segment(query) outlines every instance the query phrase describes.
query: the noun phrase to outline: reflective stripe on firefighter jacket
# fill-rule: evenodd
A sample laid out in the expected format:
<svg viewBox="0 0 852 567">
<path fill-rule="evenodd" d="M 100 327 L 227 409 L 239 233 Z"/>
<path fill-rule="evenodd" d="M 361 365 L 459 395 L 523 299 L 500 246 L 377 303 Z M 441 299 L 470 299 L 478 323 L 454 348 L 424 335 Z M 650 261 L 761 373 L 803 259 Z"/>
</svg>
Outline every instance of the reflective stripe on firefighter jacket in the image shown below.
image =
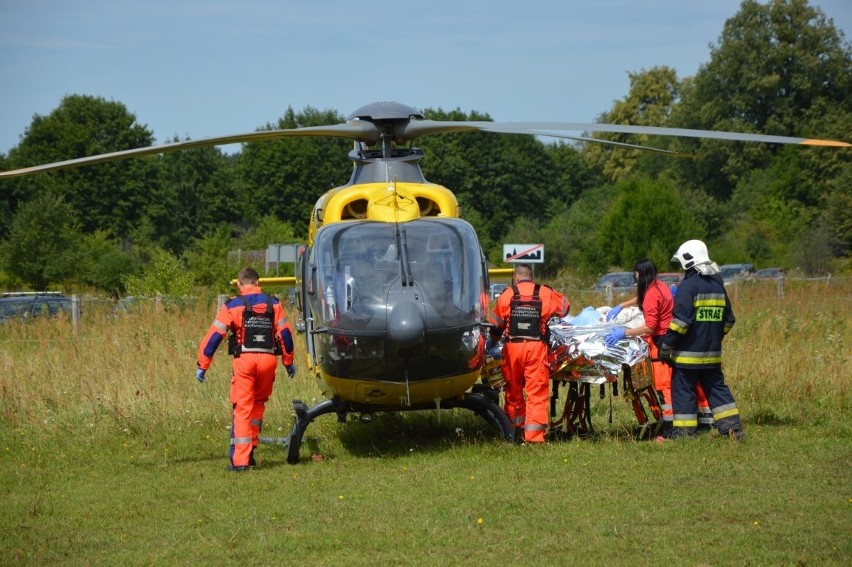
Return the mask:
<svg viewBox="0 0 852 567">
<path fill-rule="evenodd" d="M 675 301 L 672 321 L 663 342 L 672 346 L 672 356 L 675 367 L 700 369 L 721 367 L 722 357 L 722 340 L 735 324 L 735 318 L 722 280 L 716 276 L 704 276 L 691 269 L 681 284 Z"/>
<path fill-rule="evenodd" d="M 524 431 L 524 440 L 531 443 L 544 442 L 549 419 L 549 370 L 547 366 L 548 346 L 545 338 L 547 331 L 547 322 L 554 316 L 563 317 L 567 314 L 570 304 L 562 294 L 542 284 L 539 288 L 540 310 L 539 330 L 540 339 L 527 339 L 519 337 L 507 341 L 504 347 L 502 366 L 505 382 L 505 411 L 511 423 L 516 427 L 522 427 Z M 498 297 L 491 322 L 497 327 L 491 334 L 495 338 L 507 333 L 510 327 L 514 291 L 510 286 Z M 536 283 L 522 279 L 516 286 L 522 299 L 532 299 Z"/>
<path fill-rule="evenodd" d="M 237 468 L 249 465 L 252 449 L 257 446 L 265 409 L 265 404 L 271 395 L 275 377 L 276 363 L 275 348 L 250 348 L 233 358 L 233 373 L 231 378 L 230 399 L 233 409 L 230 452 L 231 464 Z M 255 314 L 266 314 L 271 303 L 273 309 L 272 328 L 260 326 L 253 331 L 261 335 L 269 331 L 274 331 L 274 341 L 281 345 L 281 360 L 284 365 L 292 365 L 294 355 L 293 332 L 282 306 L 278 300 L 265 294 L 256 286 L 242 286 L 240 296 L 231 299 L 220 308 L 213 323 L 199 346 L 198 353 L 198 368 L 208 369 L 216 352 L 228 332 L 235 333 L 237 345 L 243 345 L 245 340 L 243 318 L 248 305 Z M 254 338 L 266 347 L 269 339 L 259 336 Z"/>
</svg>

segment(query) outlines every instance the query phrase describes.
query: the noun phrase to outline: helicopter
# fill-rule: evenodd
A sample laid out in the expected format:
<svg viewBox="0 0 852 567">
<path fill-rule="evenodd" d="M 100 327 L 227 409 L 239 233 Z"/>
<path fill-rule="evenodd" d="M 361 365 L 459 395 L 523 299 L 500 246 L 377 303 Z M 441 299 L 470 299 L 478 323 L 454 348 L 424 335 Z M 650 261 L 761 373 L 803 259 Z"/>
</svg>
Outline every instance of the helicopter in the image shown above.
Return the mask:
<svg viewBox="0 0 852 567">
<path fill-rule="evenodd" d="M 356 109 L 340 124 L 252 132 L 126 150 L 1 172 L 0 179 L 201 147 L 305 136 L 345 137 L 354 140 L 349 156 L 354 166 L 349 182 L 322 193 L 311 212 L 307 245 L 297 261 L 295 278 L 265 278 L 261 282 L 296 283 L 296 304 L 303 322 L 309 372 L 314 376 L 325 399 L 311 407 L 300 400 L 293 400 L 295 423 L 284 443 L 289 464 L 298 463 L 303 435 L 313 419 L 334 412 L 342 423 L 354 412 L 366 421 L 377 412 L 464 408 L 472 411 L 497 428 L 506 440 L 512 441 L 515 431 L 499 404 L 499 394 L 481 382 L 489 303 L 489 269 L 474 227 L 461 218 L 459 205 L 451 189 L 426 181 L 419 164 L 425 154 L 412 144 L 418 137 L 443 133 L 478 131 L 509 134 L 526 134 L 622 146 L 676 155 L 673 151 L 568 134 L 564 132 L 602 132 L 711 138 L 754 142 L 849 147 L 847 142 L 730 132 L 590 123 L 439 121 L 427 120 L 417 109 L 397 102 L 375 102 Z"/>
</svg>

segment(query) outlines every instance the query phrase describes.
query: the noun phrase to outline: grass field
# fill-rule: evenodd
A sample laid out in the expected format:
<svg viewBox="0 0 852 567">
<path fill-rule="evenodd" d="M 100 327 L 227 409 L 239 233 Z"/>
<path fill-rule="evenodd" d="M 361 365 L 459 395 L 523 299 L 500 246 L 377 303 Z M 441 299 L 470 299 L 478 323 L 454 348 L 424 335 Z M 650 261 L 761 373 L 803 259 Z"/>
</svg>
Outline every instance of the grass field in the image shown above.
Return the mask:
<svg viewBox="0 0 852 567">
<path fill-rule="evenodd" d="M 130 316 L 109 317 L 107 305 L 87 301 L 78 337 L 67 321 L 40 321 L 26 325 L 4 325 L 0 348 L 0 483 L 0 564 L 50 565 L 365 564 L 708 565 L 852 565 L 852 499 L 849 343 L 851 282 L 836 280 L 825 282 L 789 282 L 781 299 L 773 286 L 747 284 L 733 291 L 738 322 L 726 344 L 725 369 L 749 437 L 740 444 L 711 434 L 687 441 L 656 443 L 630 439 L 632 413 L 622 397 L 593 400 L 594 437 L 533 447 L 505 444 L 479 419 L 465 411 L 381 415 L 372 423 L 337 423 L 333 415 L 322 417 L 309 427 L 299 465 L 287 465 L 282 448 L 265 444 L 258 449 L 259 467 L 240 476 L 227 472 L 229 359 L 221 352 L 202 386 L 193 379 L 195 351 L 214 314 L 214 302 L 201 302 L 177 311 L 144 304 Z M 288 380 L 282 371 L 265 418 L 264 435 L 285 437 L 292 423 L 291 399 L 319 402 L 317 389 L 305 371 L 302 355 L 296 379 Z M 574 313 L 595 297 L 574 298 Z"/>
</svg>

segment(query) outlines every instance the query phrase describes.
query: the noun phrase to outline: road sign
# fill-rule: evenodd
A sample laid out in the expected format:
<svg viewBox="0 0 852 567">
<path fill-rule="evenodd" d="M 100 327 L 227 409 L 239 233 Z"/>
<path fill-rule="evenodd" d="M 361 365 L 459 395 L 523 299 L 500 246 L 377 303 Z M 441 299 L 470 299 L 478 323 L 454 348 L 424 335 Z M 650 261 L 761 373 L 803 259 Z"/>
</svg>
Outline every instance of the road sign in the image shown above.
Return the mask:
<svg viewBox="0 0 852 567">
<path fill-rule="evenodd" d="M 266 263 L 265 270 L 269 271 L 271 264 L 275 265 L 276 275 L 278 272 L 278 265 L 282 263 L 295 263 L 304 248 L 304 244 L 269 244 L 266 251 Z"/>
<path fill-rule="evenodd" d="M 512 263 L 544 263 L 544 244 L 503 244 L 503 258 L 505 262 Z"/>
</svg>

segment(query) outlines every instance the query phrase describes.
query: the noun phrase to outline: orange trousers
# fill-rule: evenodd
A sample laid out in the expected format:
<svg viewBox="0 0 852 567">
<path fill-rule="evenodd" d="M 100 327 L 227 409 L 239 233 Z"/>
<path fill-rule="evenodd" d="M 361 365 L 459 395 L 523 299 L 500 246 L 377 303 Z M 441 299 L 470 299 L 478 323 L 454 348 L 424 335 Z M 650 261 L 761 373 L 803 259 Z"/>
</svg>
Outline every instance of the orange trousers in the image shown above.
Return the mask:
<svg viewBox="0 0 852 567">
<path fill-rule="evenodd" d="M 258 436 L 261 431 L 265 405 L 272 393 L 277 360 L 275 355 L 262 353 L 243 353 L 240 357 L 233 360 L 233 373 L 231 383 L 230 398 L 233 408 L 230 455 L 231 463 L 234 467 L 248 466 L 251 452 L 258 443 Z"/>
<path fill-rule="evenodd" d="M 548 345 L 541 341 L 520 341 L 518 342 L 507 342 L 504 348 L 502 368 L 506 384 L 504 388 L 505 398 L 505 411 L 510 421 L 516 428 L 523 427 L 524 433 L 524 441 L 530 443 L 545 443 L 545 434 L 549 423 L 548 408 L 550 385 L 550 373 L 546 364 L 548 356 Z"/>
</svg>

